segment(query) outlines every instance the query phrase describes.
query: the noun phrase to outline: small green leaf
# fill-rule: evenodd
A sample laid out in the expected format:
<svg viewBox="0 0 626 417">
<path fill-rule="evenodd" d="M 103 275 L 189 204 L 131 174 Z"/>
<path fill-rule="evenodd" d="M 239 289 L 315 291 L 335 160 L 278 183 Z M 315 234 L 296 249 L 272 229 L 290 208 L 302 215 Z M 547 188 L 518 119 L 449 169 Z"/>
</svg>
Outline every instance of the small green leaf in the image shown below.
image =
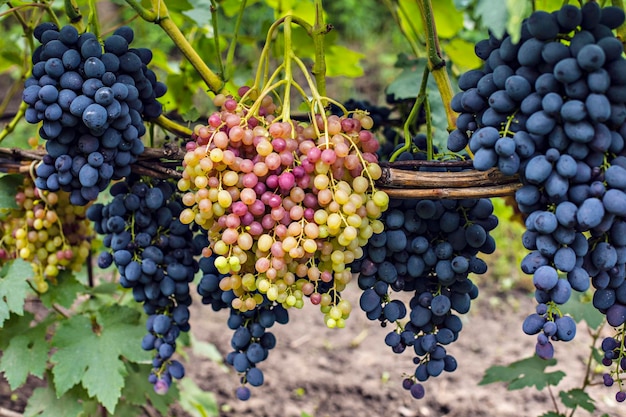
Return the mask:
<svg viewBox="0 0 626 417">
<path fill-rule="evenodd" d="M 201 27 L 206 26 L 211 24 L 212 17 L 211 12 L 211 0 L 189 0 L 191 7 L 190 9 L 182 11 L 182 14 L 192 20 L 197 26 Z"/>
<path fill-rule="evenodd" d="M 566 417 L 566 415 L 552 411 L 550 411 L 545 413 L 538 417 Z"/>
<path fill-rule="evenodd" d="M 594 404 L 594 400 L 582 389 L 577 388 L 566 392 L 561 390 L 560 395 L 561 400 L 566 407 L 573 409 L 580 407 L 592 413 L 596 408 Z"/>
<path fill-rule="evenodd" d="M 540 391 L 549 385 L 556 386 L 565 375 L 563 371 L 547 372 L 544 370 L 549 366 L 554 366 L 556 363 L 556 359 L 544 360 L 535 355 L 534 356 L 514 362 L 507 366 L 493 366 L 487 369 L 479 385 L 484 385 L 496 382 L 503 382 L 507 385 L 509 390 L 514 390 L 534 386 Z"/>
<path fill-rule="evenodd" d="M 166 395 L 160 395 L 155 392 L 152 384 L 147 380 L 152 368 L 149 364 L 135 364 L 127 363 L 126 367 L 128 375 L 125 379 L 124 388 L 122 394 L 126 402 L 138 406 L 142 406 L 146 404 L 146 400 L 149 400 L 150 404 L 163 415 L 168 415 L 169 406 L 180 398 L 180 393 L 177 387 L 177 383 L 172 383 Z M 119 409 L 116 409 L 116 415 L 128 415 L 122 413 Z"/>
<path fill-rule="evenodd" d="M 502 1 L 484 0 L 478 0 L 475 11 L 477 16 L 481 19 L 481 23 L 492 31 L 495 37 L 502 38 L 505 32 L 508 18 L 508 14 L 506 2 Z"/>
<path fill-rule="evenodd" d="M 57 395 L 61 395 L 80 382 L 90 395 L 96 397 L 112 414 L 121 395 L 126 369 L 121 358 L 123 356 L 132 362 L 146 361 L 150 359 L 149 353 L 136 348 L 140 345 L 144 331 L 143 326 L 139 319 L 140 315 L 136 310 L 121 306 L 102 307 L 97 316 L 97 323 L 93 323 L 88 317 L 77 315 L 72 317 L 60 325 L 52 341 L 57 350 L 50 360 L 55 364 L 53 370 Z"/>
<path fill-rule="evenodd" d="M 66 308 L 71 307 L 78 295 L 80 293 L 85 291 L 85 287 L 77 281 L 71 271 L 66 270 L 61 272 L 57 278 L 58 284 L 56 285 L 50 285 L 48 291 L 40 295 L 43 305 L 50 309 L 54 303 Z"/>
<path fill-rule="evenodd" d="M 507 0 L 507 9 L 509 17 L 506 28 L 511 37 L 512 43 L 518 43 L 521 37 L 521 27 L 523 22 L 532 12 L 532 6 L 531 2 L 521 2 L 518 0 Z"/>
<path fill-rule="evenodd" d="M 32 267 L 28 262 L 18 259 L 5 265 L 0 271 L 0 326 L 2 326 L 5 320 L 9 318 L 10 313 L 22 315 L 24 311 L 24 303 L 29 290 L 28 278 L 32 277 L 33 273 Z"/>
<path fill-rule="evenodd" d="M 0 174 L 0 209 L 14 209 L 18 208 L 15 198 L 17 192 L 17 188 L 22 184 L 23 180 L 23 176 L 19 175 Z"/>
<path fill-rule="evenodd" d="M 344 46 L 338 45 L 332 45 L 325 50 L 327 76 L 331 77 L 336 76 L 343 76 L 355 78 L 363 75 L 364 73 L 362 66 L 360 64 L 360 60 L 366 56 L 362 53 L 351 50 Z"/>
<path fill-rule="evenodd" d="M 54 390 L 50 383 L 49 386 L 35 389 L 27 404 L 26 408 L 24 412 L 24 417 L 34 417 L 38 416 L 47 417 L 77 417 L 83 414 L 83 407 L 80 401 L 83 397 L 79 394 L 81 390 L 75 389 L 68 392 L 64 395 L 57 398 Z"/>
<path fill-rule="evenodd" d="M 47 324 L 43 323 L 39 323 L 38 325 L 10 338 L 9 342 L 0 359 L 0 371 L 3 372 L 12 390 L 14 390 L 20 387 L 26 380 L 29 374 L 42 378 L 46 369 L 48 357 L 49 343 L 46 339 Z"/>
<path fill-rule="evenodd" d="M 566 304 L 561 307 L 561 312 L 564 314 L 570 314 L 576 322 L 580 322 L 584 320 L 591 329 L 597 329 L 605 322 L 605 316 L 600 313 L 592 304 L 590 296 L 587 294 L 575 293 Z"/>
<path fill-rule="evenodd" d="M 473 53 L 473 43 L 460 38 L 455 38 L 443 45 L 444 51 L 454 64 L 460 67 L 462 71 L 465 71 L 478 68 L 482 66 L 482 60 Z"/>
<path fill-rule="evenodd" d="M 393 96 L 394 100 L 398 101 L 417 97 L 419 90 L 421 81 L 427 61 L 423 58 L 412 60 L 408 60 L 404 55 L 399 55 L 395 66 L 403 69 L 396 79 L 386 87 L 386 94 Z"/>
<path fill-rule="evenodd" d="M 190 378 L 184 378 L 178 382 L 180 390 L 180 406 L 193 417 L 211 417 L 219 415 L 219 408 L 215 397 L 212 392 L 204 391 L 198 387 L 196 383 Z"/>
</svg>

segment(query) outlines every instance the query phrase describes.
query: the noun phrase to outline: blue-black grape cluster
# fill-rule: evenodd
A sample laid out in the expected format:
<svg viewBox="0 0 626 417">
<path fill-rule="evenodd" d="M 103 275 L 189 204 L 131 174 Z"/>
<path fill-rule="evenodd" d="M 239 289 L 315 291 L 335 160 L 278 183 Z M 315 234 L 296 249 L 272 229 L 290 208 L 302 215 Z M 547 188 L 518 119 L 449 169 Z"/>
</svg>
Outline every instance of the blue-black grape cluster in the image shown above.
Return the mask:
<svg viewBox="0 0 626 417">
<path fill-rule="evenodd" d="M 486 62 L 483 69 L 467 72 L 458 80 L 462 91 L 453 98 L 452 107 L 461 113 L 448 142 L 450 148 L 459 151 L 467 146 L 474 154 L 474 167 L 480 170 L 496 167 L 506 175 L 519 174 L 523 187 L 516 192 L 516 200 L 521 211 L 527 215 L 523 244 L 532 252 L 522 261 L 522 271 L 532 275 L 536 289 L 537 311 L 524 321 L 523 330 L 529 334 L 538 334 L 536 352 L 540 357 L 550 358 L 554 355 L 553 340 L 572 340 L 576 331 L 574 320 L 561 314 L 559 306 L 568 300 L 573 290 L 586 291 L 592 283 L 595 289 L 593 303 L 614 327 L 622 326 L 626 319 L 626 242 L 623 234 L 626 215 L 626 162 L 624 144 L 626 137 L 626 60 L 623 56 L 623 45 L 612 31 L 624 22 L 624 12 L 618 7 L 600 8 L 596 2 L 587 2 L 581 8 L 566 4 L 553 13 L 537 11 L 522 23 L 520 42 L 514 43 L 509 35 L 500 40 L 493 37 L 476 43 L 475 53 Z"/>
<path fill-rule="evenodd" d="M 203 275 L 198 285 L 198 291 L 202 298 L 202 302 L 211 306 L 214 311 L 228 308 L 231 312 L 227 322 L 228 327 L 233 331 L 231 342 L 232 351 L 227 354 L 226 362 L 236 370 L 241 377 L 241 385 L 236 390 L 236 397 L 243 401 L 250 399 L 251 392 L 247 384 L 254 387 L 262 385 L 264 381 L 263 371 L 256 366 L 268 357 L 269 350 L 276 346 L 276 335 L 266 330 L 272 327 L 275 323 L 286 324 L 289 320 L 288 310 L 280 304 L 269 301 L 266 296 L 254 309 L 243 312 L 232 307 L 232 302 L 236 297 L 232 289 L 225 291 L 220 288 L 220 281 L 231 279 L 228 275 L 220 274 L 214 263 L 217 256 L 213 255 L 209 257 L 202 257 L 199 263 Z"/>
<path fill-rule="evenodd" d="M 135 301 L 143 304 L 144 311 L 148 314 L 147 333 L 142 342 L 142 348 L 149 351 L 154 350 L 153 369 L 149 379 L 158 393 L 166 393 L 172 382 L 172 378 L 178 379 L 184 376 L 184 366 L 172 358 L 179 333 L 189 331 L 189 307 L 192 301 L 189 286 L 199 268 L 199 263 L 194 257 L 200 255 L 202 247 L 207 244 L 206 236 L 193 233 L 189 226 L 181 223 L 178 217 L 183 208 L 174 183 L 166 180 L 144 179 L 131 175 L 127 181 L 114 184 L 110 190 L 113 199 L 107 204 L 97 203 L 88 208 L 87 216 L 93 221 L 96 232 L 104 235 L 103 242 L 107 249 L 98 256 L 98 265 L 104 269 L 114 263 L 120 274 L 120 284 L 125 288 L 131 288 Z"/>
<path fill-rule="evenodd" d="M 423 398 L 425 390 L 421 382 L 439 375 L 444 371 L 451 372 L 456 369 L 457 363 L 454 357 L 448 353 L 445 346 L 457 339 L 463 324 L 458 315 L 469 312 L 471 301 L 478 296 L 478 288 L 468 277 L 469 273 L 484 274 L 487 270 L 487 264 L 477 256 L 481 253 L 492 253 L 495 249 L 495 239 L 488 233 L 497 226 L 498 220 L 493 214 L 493 205 L 489 199 L 433 200 L 422 199 L 391 199 L 389 209 L 381 217 L 386 227 L 384 231 L 371 237 L 364 251 L 364 256 L 352 265 L 352 271 L 359 272 L 358 285 L 363 291 L 359 304 L 370 320 L 379 320 L 383 326 L 392 325 L 392 329 L 385 338 L 385 342 L 396 353 L 402 353 L 408 348 L 414 351 L 415 371 L 404 379 L 403 385 L 416 399 Z M 407 291 L 414 294 L 407 308 L 403 301 L 391 298 L 394 292 Z M 409 321 L 403 326 L 400 321 L 408 315 Z"/>
<path fill-rule="evenodd" d="M 163 109 L 157 98 L 166 93 L 166 86 L 157 80 L 154 72 L 145 66 L 152 60 L 152 52 L 145 48 L 129 48 L 135 34 L 130 27 L 120 27 L 104 41 L 104 47 L 93 33 L 80 33 L 72 26 L 65 26 L 60 29 L 52 23 L 44 23 L 35 28 L 34 35 L 41 44 L 32 54 L 32 76 L 26 80 L 22 100 L 29 105 L 24 115 L 27 122 L 40 125 L 39 134 L 46 142 L 47 154 L 36 170 L 36 185 L 39 189 L 54 191 L 61 189 L 69 192 L 72 205 L 83 205 L 96 199 L 99 193 L 107 187 L 112 179 L 120 179 L 130 174 L 131 166 L 145 149 L 140 137 L 147 131 L 142 120 L 158 118 Z"/>
</svg>

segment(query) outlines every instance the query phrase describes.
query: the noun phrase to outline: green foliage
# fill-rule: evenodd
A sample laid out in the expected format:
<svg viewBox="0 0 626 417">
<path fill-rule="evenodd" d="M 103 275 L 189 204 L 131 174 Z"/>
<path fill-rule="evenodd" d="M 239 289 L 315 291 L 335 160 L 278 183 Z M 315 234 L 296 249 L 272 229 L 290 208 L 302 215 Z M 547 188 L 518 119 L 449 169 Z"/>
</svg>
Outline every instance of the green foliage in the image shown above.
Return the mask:
<svg viewBox="0 0 626 417">
<path fill-rule="evenodd" d="M 57 398 L 55 391 L 50 385 L 49 387 L 38 388 L 34 391 L 28 403 L 24 413 L 24 417 L 34 417 L 38 416 L 47 417 L 77 417 L 82 415 L 83 411 L 83 406 L 80 401 L 86 396 L 81 387 L 76 387 L 61 397 Z"/>
<path fill-rule="evenodd" d="M 493 366 L 488 368 L 483 378 L 478 385 L 484 385 L 496 382 L 504 382 L 507 386 L 507 390 L 515 390 L 527 387 L 534 387 L 540 391 L 549 385 L 557 385 L 565 375 L 563 371 L 546 372 L 547 367 L 556 365 L 556 359 L 544 360 L 535 355 L 515 362 L 507 366 Z"/>
<path fill-rule="evenodd" d="M 9 317 L 10 313 L 14 313 L 20 315 L 24 314 L 24 306 L 26 297 L 30 289 L 28 282 L 28 278 L 32 276 L 33 272 L 32 267 L 29 263 L 21 260 L 17 260 L 4 266 L 0 271 L 0 327 Z"/>
<path fill-rule="evenodd" d="M 562 390 L 559 395 L 561 400 L 566 407 L 573 409 L 579 407 L 591 412 L 595 411 L 596 408 L 594 404 L 594 401 L 583 389 L 577 388 L 566 392 Z"/>
<path fill-rule="evenodd" d="M 8 175 L 0 172 L 0 218 L 3 217 L 1 212 L 11 209 L 17 208 L 15 200 L 15 196 L 17 188 L 22 182 L 23 178 L 18 175 Z"/>
<path fill-rule="evenodd" d="M 141 345 L 141 335 L 135 327 L 142 326 L 139 322 L 140 316 L 138 311 L 123 307 L 111 306 L 96 313 L 95 320 L 82 315 L 71 317 L 60 325 L 52 341 L 56 350 L 51 359 L 54 366 L 53 370 L 56 392 L 59 397 L 79 382 L 85 388 L 90 396 L 95 396 L 112 414 L 121 395 L 126 371 L 122 357 L 134 362 L 150 360 L 148 353 L 136 348 Z M 77 352 L 90 352 L 87 354 L 77 355 Z"/>
<path fill-rule="evenodd" d="M 219 415 L 218 405 L 215 397 L 213 393 L 202 390 L 192 381 L 188 378 L 181 380 L 179 385 L 180 391 L 186 395 L 181 396 L 180 404 L 183 409 L 193 417 L 213 417 Z"/>
<path fill-rule="evenodd" d="M 592 330 L 598 330 L 605 322 L 605 316 L 596 309 L 591 303 L 592 293 L 587 293 L 583 294 L 579 293 L 575 293 L 566 304 L 561 307 L 561 312 L 564 314 L 569 314 L 578 323 L 585 321 Z"/>
</svg>

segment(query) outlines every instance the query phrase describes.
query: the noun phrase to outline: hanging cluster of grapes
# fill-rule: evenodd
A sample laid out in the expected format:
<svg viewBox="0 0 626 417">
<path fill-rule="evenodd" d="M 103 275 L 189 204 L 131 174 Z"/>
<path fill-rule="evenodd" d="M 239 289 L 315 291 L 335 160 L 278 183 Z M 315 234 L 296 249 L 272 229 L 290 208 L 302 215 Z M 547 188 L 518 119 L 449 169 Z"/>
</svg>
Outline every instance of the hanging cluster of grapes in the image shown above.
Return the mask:
<svg viewBox="0 0 626 417">
<path fill-rule="evenodd" d="M 559 306 L 567 302 L 573 290 L 586 291 L 592 283 L 594 290 L 593 304 L 616 330 L 616 335 L 603 343 L 606 365 L 615 364 L 614 370 L 605 376 L 605 384 L 612 385 L 615 379 L 619 381 L 618 400 L 623 401 L 626 395 L 622 380 L 625 362 L 624 341 L 626 314 L 626 139 L 626 60 L 623 56 L 623 44 L 612 31 L 624 22 L 624 12 L 618 7 L 601 8 L 596 2 L 586 2 L 582 8 L 566 4 L 553 13 L 536 11 L 522 24 L 521 39 L 517 44 L 508 36 L 483 40 L 476 45 L 476 54 L 485 61 L 484 69 L 467 72 L 458 80 L 462 91 L 453 98 L 452 107 L 461 114 L 448 142 L 449 147 L 458 151 L 468 145 L 474 156 L 474 168 L 485 170 L 495 166 L 507 175 L 518 174 L 524 186 L 516 192 L 516 200 L 521 211 L 527 215 L 523 245 L 532 252 L 522 261 L 522 271 L 533 276 L 538 310 L 524 321 L 523 329 L 526 334 L 537 334 L 536 352 L 540 357 L 551 358 L 555 352 L 551 341 L 573 339 L 576 332 L 575 321 L 561 313 Z"/>
<path fill-rule="evenodd" d="M 34 51 L 32 76 L 26 80 L 22 100 L 29 105 L 24 116 L 27 122 L 40 125 L 39 134 L 46 142 L 47 154 L 36 170 L 35 184 L 39 189 L 54 191 L 61 189 L 69 192 L 72 205 L 84 205 L 93 200 L 113 181 L 130 175 L 131 165 L 145 149 L 141 137 L 147 131 L 142 120 L 158 118 L 163 106 L 155 99 L 166 93 L 166 86 L 156 80 L 156 74 L 145 66 L 152 60 L 152 52 L 145 48 L 129 48 L 134 36 L 133 30 L 126 26 L 119 28 L 104 41 L 104 49 L 94 33 L 87 32 L 79 34 L 75 27 L 67 25 L 60 29 L 52 23 L 44 23 L 35 28 L 34 35 L 42 44 Z"/>
<path fill-rule="evenodd" d="M 143 338 L 142 349 L 154 351 L 153 370 L 149 378 L 158 393 L 166 393 L 174 378 L 178 379 L 184 376 L 184 366 L 172 357 L 176 349 L 176 341 L 180 334 L 189 330 L 189 307 L 192 301 L 189 285 L 200 268 L 196 258 L 207 243 L 205 235 L 193 233 L 189 226 L 181 223 L 178 218 L 183 208 L 175 184 L 167 180 L 140 178 L 132 174 L 126 181 L 114 184 L 109 191 L 113 198 L 108 204 L 95 203 L 87 211 L 88 218 L 94 222 L 96 232 L 104 235 L 104 246 L 109 249 L 101 253 L 98 259 L 99 267 L 106 268 L 114 263 L 120 274 L 120 284 L 125 288 L 131 288 L 135 301 L 143 304 L 144 310 L 149 316 L 147 324 L 148 334 Z"/>
<path fill-rule="evenodd" d="M 70 205 L 68 193 L 61 191 L 55 192 L 43 191 L 35 187 L 32 179 L 28 175 L 17 191 L 15 198 L 16 208 L 10 210 L 0 218 L 0 228 L 2 235 L 0 242 L 0 266 L 12 259 L 22 259 L 31 263 L 34 271 L 33 282 L 34 288 L 40 293 L 46 293 L 50 283 L 56 283 L 60 272 L 64 270 L 81 271 L 89 255 L 93 230 L 90 223 L 86 218 L 85 207 Z"/>
</svg>

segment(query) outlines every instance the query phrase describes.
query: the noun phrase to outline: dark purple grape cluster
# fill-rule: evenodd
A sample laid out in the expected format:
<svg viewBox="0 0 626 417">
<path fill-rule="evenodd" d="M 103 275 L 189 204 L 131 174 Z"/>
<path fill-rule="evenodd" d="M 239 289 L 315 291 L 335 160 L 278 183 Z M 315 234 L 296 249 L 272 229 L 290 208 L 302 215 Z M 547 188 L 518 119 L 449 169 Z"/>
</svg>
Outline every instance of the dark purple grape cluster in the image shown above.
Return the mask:
<svg viewBox="0 0 626 417">
<path fill-rule="evenodd" d="M 228 327 L 233 331 L 231 342 L 232 351 L 227 354 L 225 361 L 239 373 L 241 380 L 241 385 L 236 390 L 236 397 L 244 402 L 250 398 L 251 392 L 248 386 L 257 387 L 264 383 L 264 373 L 257 365 L 268 357 L 269 351 L 276 346 L 276 336 L 267 330 L 275 324 L 286 324 L 289 320 L 288 311 L 281 304 L 270 302 L 265 296 L 255 309 L 243 312 L 233 308 L 231 303 L 236 297 L 232 289 L 224 292 L 220 287 L 220 281 L 230 277 L 219 273 L 214 263 L 217 255 L 201 258 L 199 264 L 203 274 L 198 286 L 198 291 L 202 298 L 202 302 L 211 306 L 215 312 L 229 307 L 230 313 L 227 323 Z"/>
<path fill-rule="evenodd" d="M 158 393 L 166 393 L 174 378 L 179 379 L 184 375 L 184 367 L 171 357 L 176 349 L 176 341 L 181 332 L 189 331 L 189 307 L 192 301 L 189 286 L 199 268 L 199 263 L 194 257 L 200 255 L 203 246 L 207 244 L 206 236 L 193 233 L 189 226 L 181 223 L 178 217 L 183 208 L 174 183 L 166 180 L 144 179 L 131 175 L 127 181 L 115 183 L 111 188 L 112 201 L 106 204 L 98 203 L 89 207 L 87 213 L 89 219 L 93 221 L 96 232 L 104 235 L 104 246 L 109 249 L 99 254 L 98 266 L 105 269 L 114 263 L 120 274 L 120 284 L 125 288 L 131 288 L 135 301 L 143 304 L 144 311 L 148 314 L 147 333 L 142 342 L 142 349 L 154 351 L 153 370 L 149 378 Z"/>
<path fill-rule="evenodd" d="M 615 369 L 612 372 L 603 374 L 603 382 L 605 386 L 609 387 L 613 386 L 615 382 L 618 382 L 620 390 L 616 393 L 615 397 L 618 402 L 624 402 L 626 399 L 626 391 L 623 387 L 624 379 L 624 374 L 626 371 L 626 350 L 622 342 L 624 339 L 624 330 L 622 329 L 616 337 L 608 337 L 604 338 L 601 345 L 601 349 L 603 353 L 602 363 L 608 367 L 616 363 Z"/>
<path fill-rule="evenodd" d="M 52 23 L 44 23 L 35 28 L 34 35 L 41 44 L 32 54 L 32 76 L 26 80 L 22 100 L 29 105 L 24 115 L 28 123 L 41 124 L 39 134 L 46 142 L 47 154 L 36 169 L 36 185 L 39 189 L 54 191 L 61 189 L 69 192 L 72 205 L 83 205 L 96 199 L 99 193 L 107 187 L 111 181 L 130 175 L 131 165 L 145 149 L 141 138 L 146 131 L 143 120 L 156 118 L 162 113 L 162 106 L 156 99 L 166 93 L 166 86 L 156 80 L 156 74 L 145 66 L 152 60 L 152 52 L 145 48 L 129 48 L 135 34 L 130 27 L 120 27 L 104 41 L 104 47 L 93 33 L 80 33 L 71 25 L 60 29 Z"/>
<path fill-rule="evenodd" d="M 468 277 L 469 273 L 484 274 L 487 270 L 487 264 L 477 256 L 481 253 L 492 253 L 495 249 L 495 241 L 488 233 L 498 225 L 498 220 L 493 214 L 493 205 L 489 199 L 435 200 L 421 199 L 391 200 L 388 210 L 381 217 L 386 229 L 381 233 L 373 235 L 364 249 L 364 256 L 351 265 L 353 272 L 359 272 L 358 285 L 363 291 L 360 300 L 360 306 L 370 320 L 378 320 L 384 326 L 390 325 L 394 328 L 386 335 L 385 342 L 396 353 L 402 353 L 408 348 L 414 350 L 416 370 L 404 380 L 403 385 L 417 399 L 424 397 L 424 388 L 421 383 L 446 371 L 451 372 L 456 369 L 457 363 L 454 357 L 448 353 L 445 346 L 455 341 L 462 327 L 462 322 L 457 314 L 464 314 L 469 311 L 472 299 L 477 297 L 478 289 Z M 415 294 L 407 307 L 403 301 L 391 298 L 394 292 L 407 291 Z M 404 325 L 400 322 L 408 314 L 410 320 Z"/>
<path fill-rule="evenodd" d="M 468 146 L 474 155 L 474 167 L 482 171 L 495 167 L 507 175 L 519 174 L 523 185 L 515 194 L 519 209 L 527 216 L 523 244 L 531 253 L 522 261 L 522 271 L 532 275 L 536 289 L 537 311 L 525 321 L 523 328 L 527 334 L 538 334 L 536 349 L 540 357 L 551 358 L 554 352 L 551 340 L 572 340 L 576 329 L 572 320 L 560 314 L 559 306 L 568 300 L 572 291 L 586 291 L 592 283 L 595 290 L 593 303 L 615 328 L 626 322 L 626 224 L 626 64 L 622 44 L 612 31 L 624 22 L 624 12 L 618 7 L 600 7 L 597 2 L 589 1 L 580 8 L 567 3 L 555 12 L 536 11 L 523 22 L 519 43 L 508 35 L 501 39 L 491 37 L 476 44 L 475 53 L 486 62 L 482 69 L 468 72 L 458 80 L 462 91 L 453 98 L 452 107 L 460 113 L 456 129 L 449 137 L 448 146 L 457 152 Z"/>
</svg>

